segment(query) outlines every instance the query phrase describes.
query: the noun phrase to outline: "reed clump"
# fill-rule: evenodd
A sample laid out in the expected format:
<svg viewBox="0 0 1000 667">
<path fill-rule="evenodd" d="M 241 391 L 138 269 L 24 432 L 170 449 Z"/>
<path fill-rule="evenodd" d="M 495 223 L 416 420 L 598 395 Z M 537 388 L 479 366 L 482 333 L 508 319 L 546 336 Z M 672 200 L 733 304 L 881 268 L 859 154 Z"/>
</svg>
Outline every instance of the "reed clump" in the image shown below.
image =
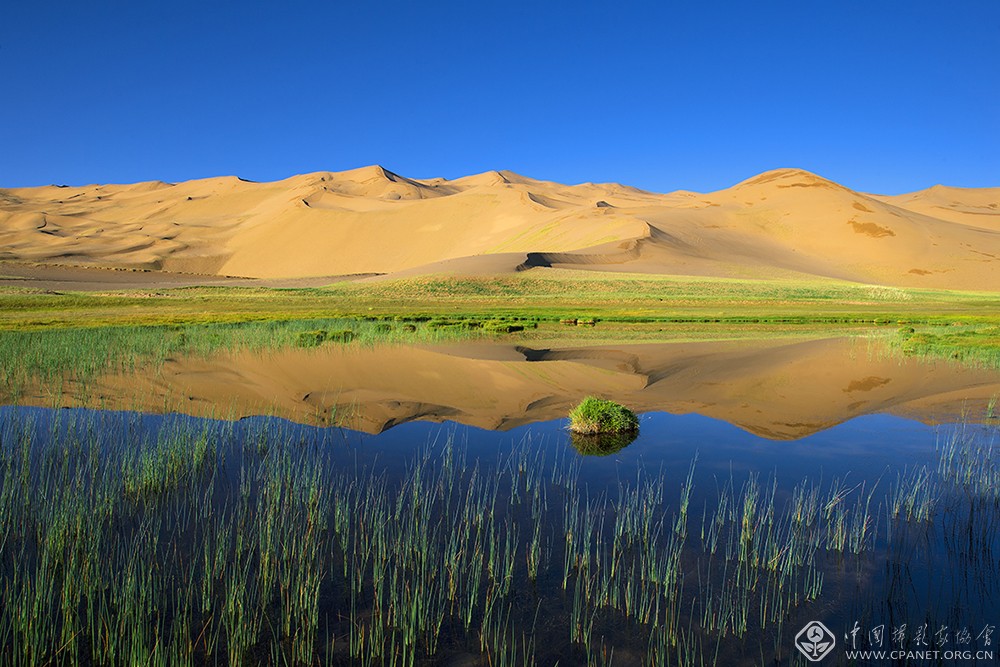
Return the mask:
<svg viewBox="0 0 1000 667">
<path fill-rule="evenodd" d="M 638 419 L 634 413 L 626 407 L 612 401 L 588 396 L 569 413 L 570 424 L 569 428 L 572 432 L 585 435 L 608 434 L 620 434 L 635 433 L 639 426 Z"/>
</svg>

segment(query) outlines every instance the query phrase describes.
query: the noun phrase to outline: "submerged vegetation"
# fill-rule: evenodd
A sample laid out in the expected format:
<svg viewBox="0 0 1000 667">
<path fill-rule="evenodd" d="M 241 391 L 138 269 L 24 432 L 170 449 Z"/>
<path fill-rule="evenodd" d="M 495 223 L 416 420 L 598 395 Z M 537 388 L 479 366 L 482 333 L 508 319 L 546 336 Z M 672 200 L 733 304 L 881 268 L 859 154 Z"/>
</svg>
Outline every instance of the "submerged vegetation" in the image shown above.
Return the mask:
<svg viewBox="0 0 1000 667">
<path fill-rule="evenodd" d="M 790 637 L 821 608 L 873 617 L 887 608 L 905 618 L 913 587 L 896 578 L 927 563 L 962 578 L 951 586 L 962 593 L 967 609 L 990 599 L 997 584 L 994 559 L 1000 515 L 1000 470 L 996 430 L 966 425 L 941 434 L 936 465 L 903 472 L 891 483 L 806 478 L 789 488 L 774 476 L 731 473 L 700 490 L 697 461 L 675 482 L 655 470 L 618 471 L 618 482 L 594 488 L 581 477 L 582 460 L 565 447 L 553 449 L 530 437 L 490 458 L 476 458 L 452 439 L 418 449 L 404 468 L 378 463 L 338 443 L 335 431 L 299 427 L 273 419 L 218 422 L 173 416 L 154 418 L 134 414 L 4 408 L 0 413 L 0 526 L 0 651 L 4 664 L 325 664 L 410 665 L 454 659 L 470 664 L 609 664 L 629 655 L 642 664 L 726 665 L 745 655 L 768 664 L 789 659 Z M 868 582 L 862 610 L 836 596 L 838 590 L 885 571 L 882 584 Z M 944 620 L 958 601 L 945 599 L 917 611 L 932 621 Z"/>
<path fill-rule="evenodd" d="M 634 413 L 624 406 L 609 400 L 588 396 L 569 412 L 569 428 L 572 432 L 583 435 L 614 434 L 625 434 L 638 432 L 639 423 L 638 419 Z"/>
</svg>

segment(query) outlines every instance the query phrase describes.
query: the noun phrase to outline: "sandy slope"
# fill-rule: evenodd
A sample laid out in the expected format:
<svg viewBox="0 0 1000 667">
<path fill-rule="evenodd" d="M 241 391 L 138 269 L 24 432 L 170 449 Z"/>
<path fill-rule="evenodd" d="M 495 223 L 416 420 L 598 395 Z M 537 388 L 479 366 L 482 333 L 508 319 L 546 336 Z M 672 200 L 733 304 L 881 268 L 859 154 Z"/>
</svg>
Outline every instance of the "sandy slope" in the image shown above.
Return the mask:
<svg viewBox="0 0 1000 667">
<path fill-rule="evenodd" d="M 616 184 L 563 185 L 496 171 L 457 179 L 410 179 L 375 166 L 337 173 L 311 173 L 271 183 L 252 183 L 229 176 L 174 184 L 153 182 L 125 185 L 0 189 L 0 259 L 71 265 L 142 268 L 162 271 L 265 278 L 289 278 L 375 273 L 491 273 L 546 266 L 677 274 L 763 277 L 818 276 L 894 285 L 994 290 L 1000 264 L 1000 189 L 935 188 L 896 197 L 858 193 L 805 171 L 786 169 L 767 172 L 719 192 L 655 194 Z"/>
<path fill-rule="evenodd" d="M 640 411 L 696 413 L 721 419 L 769 439 L 789 439 L 809 435 L 856 416 L 884 412 L 927 420 L 956 419 L 961 413 L 981 414 L 991 397 L 1000 394 L 1000 372 L 971 370 L 947 362 L 892 358 L 858 339 L 830 339 L 654 344 L 564 348 L 528 348 L 490 343 L 447 346 L 367 348 L 355 346 L 284 350 L 268 354 L 224 353 L 207 358 L 175 358 L 153 373 L 148 368 L 101 377 L 86 383 L 66 382 L 58 399 L 68 405 L 151 411 L 177 411 L 196 415 L 233 418 L 258 414 L 276 415 L 306 423 L 338 423 L 367 432 L 380 432 L 396 424 L 413 420 L 451 420 L 493 430 L 562 417 L 586 394 L 610 397 Z M 20 404 L 51 406 L 54 399 L 41 387 L 27 388 Z"/>
</svg>

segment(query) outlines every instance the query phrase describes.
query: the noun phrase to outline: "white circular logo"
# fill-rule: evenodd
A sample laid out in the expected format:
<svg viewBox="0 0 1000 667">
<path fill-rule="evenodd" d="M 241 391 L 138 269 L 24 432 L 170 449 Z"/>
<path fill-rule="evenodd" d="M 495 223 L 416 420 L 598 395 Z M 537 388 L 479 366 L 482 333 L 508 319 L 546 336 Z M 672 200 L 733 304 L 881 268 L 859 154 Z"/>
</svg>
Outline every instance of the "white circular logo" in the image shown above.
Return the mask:
<svg viewBox="0 0 1000 667">
<path fill-rule="evenodd" d="M 836 638 L 830 630 L 823 624 L 817 621 L 811 621 L 796 635 L 794 643 L 797 649 L 811 662 L 819 662 L 835 648 Z"/>
</svg>

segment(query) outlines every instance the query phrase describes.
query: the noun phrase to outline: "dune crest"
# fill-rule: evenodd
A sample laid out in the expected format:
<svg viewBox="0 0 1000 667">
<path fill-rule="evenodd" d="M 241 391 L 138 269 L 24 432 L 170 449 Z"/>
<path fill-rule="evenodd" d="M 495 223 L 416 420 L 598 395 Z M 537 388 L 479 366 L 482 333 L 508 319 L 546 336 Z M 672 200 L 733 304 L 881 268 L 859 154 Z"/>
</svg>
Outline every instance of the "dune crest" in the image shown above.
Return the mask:
<svg viewBox="0 0 1000 667">
<path fill-rule="evenodd" d="M 454 179 L 414 179 L 374 165 L 346 171 L 304 174 L 265 184 L 230 176 L 175 183 L 156 181 L 124 185 L 51 186 L 0 190 L 0 260 L 266 278 L 293 278 L 355 274 L 435 273 L 445 266 L 471 275 L 549 266 L 575 269 L 731 277 L 824 277 L 887 285 L 990 290 L 1000 267 L 1000 188 L 969 189 L 939 186 L 904 195 L 886 196 L 857 192 L 800 168 L 771 170 L 714 193 L 653 193 L 617 183 L 565 185 L 498 170 Z"/>
</svg>

